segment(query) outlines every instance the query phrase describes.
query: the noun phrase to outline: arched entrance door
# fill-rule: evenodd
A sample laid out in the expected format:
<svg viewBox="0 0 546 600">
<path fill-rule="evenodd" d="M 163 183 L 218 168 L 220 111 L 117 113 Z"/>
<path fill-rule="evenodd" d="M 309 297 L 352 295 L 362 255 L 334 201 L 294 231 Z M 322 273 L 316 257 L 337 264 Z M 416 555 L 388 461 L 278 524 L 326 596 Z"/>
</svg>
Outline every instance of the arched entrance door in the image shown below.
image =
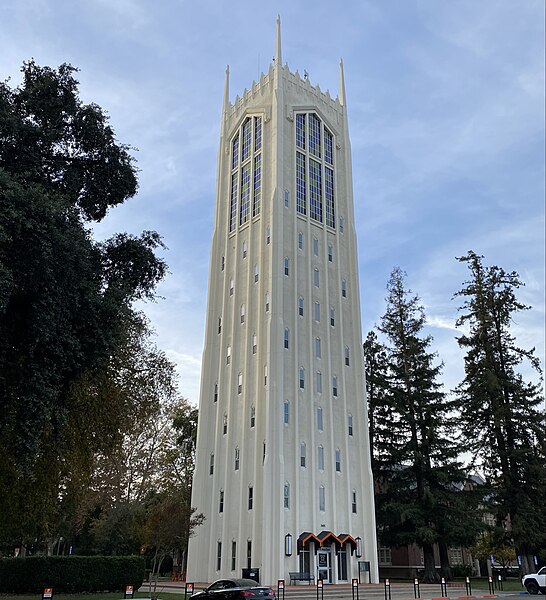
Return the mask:
<svg viewBox="0 0 546 600">
<path fill-rule="evenodd" d="M 333 582 L 332 573 L 332 555 L 330 547 L 321 547 L 317 552 L 317 574 L 319 579 L 322 579 L 325 584 Z"/>
</svg>

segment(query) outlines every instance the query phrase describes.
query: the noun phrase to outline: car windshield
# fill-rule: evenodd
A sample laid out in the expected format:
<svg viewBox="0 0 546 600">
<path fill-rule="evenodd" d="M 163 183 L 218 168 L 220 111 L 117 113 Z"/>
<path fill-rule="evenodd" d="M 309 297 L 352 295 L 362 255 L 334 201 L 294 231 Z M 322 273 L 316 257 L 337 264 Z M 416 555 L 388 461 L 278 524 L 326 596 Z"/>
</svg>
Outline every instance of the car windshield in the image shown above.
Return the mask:
<svg viewBox="0 0 546 600">
<path fill-rule="evenodd" d="M 233 581 L 236 583 L 237 587 L 251 587 L 260 586 L 258 585 L 260 584 L 253 580 L 249 579 L 237 579 Z"/>
</svg>

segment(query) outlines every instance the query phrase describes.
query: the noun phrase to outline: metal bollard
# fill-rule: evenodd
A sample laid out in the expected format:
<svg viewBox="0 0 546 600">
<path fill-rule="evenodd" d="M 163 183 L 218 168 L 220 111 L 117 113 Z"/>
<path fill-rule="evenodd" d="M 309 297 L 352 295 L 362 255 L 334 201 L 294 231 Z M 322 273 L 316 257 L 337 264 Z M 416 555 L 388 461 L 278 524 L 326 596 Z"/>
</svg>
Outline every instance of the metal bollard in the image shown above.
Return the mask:
<svg viewBox="0 0 546 600">
<path fill-rule="evenodd" d="M 444 577 L 442 577 L 441 580 L 441 596 L 443 597 L 447 597 L 447 586 L 446 581 Z"/>
<path fill-rule="evenodd" d="M 354 578 L 352 580 L 352 600 L 359 600 L 358 580 Z"/>
<path fill-rule="evenodd" d="M 489 592 L 492 596 L 494 593 L 494 587 L 492 575 L 488 577 Z"/>
<path fill-rule="evenodd" d="M 470 577 L 467 576 L 465 580 L 466 595 L 471 597 L 472 593 Z"/>
<path fill-rule="evenodd" d="M 277 585 L 277 597 L 282 599 L 280 600 L 284 600 L 285 596 L 285 580 L 283 579 L 279 579 Z"/>
<path fill-rule="evenodd" d="M 503 591 L 503 581 L 502 576 L 500 573 L 498 576 L 498 589 L 502 591 Z"/>
<path fill-rule="evenodd" d="M 414 581 L 414 598 L 416 599 L 420 598 L 420 586 L 418 578 L 415 578 Z"/>
<path fill-rule="evenodd" d="M 391 593 L 390 584 L 390 580 L 387 578 L 384 583 L 385 591 L 385 600 L 391 600 Z"/>
<path fill-rule="evenodd" d="M 322 579 L 318 579 L 317 582 L 317 600 L 323 600 L 323 581 Z"/>
</svg>

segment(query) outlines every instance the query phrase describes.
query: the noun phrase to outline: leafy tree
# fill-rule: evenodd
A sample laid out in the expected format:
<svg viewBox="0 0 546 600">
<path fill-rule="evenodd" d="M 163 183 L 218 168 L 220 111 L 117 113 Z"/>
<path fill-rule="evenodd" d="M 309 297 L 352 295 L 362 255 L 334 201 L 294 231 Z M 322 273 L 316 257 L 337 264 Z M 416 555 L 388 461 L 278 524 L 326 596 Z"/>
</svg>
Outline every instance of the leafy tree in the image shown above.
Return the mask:
<svg viewBox="0 0 546 600">
<path fill-rule="evenodd" d="M 166 264 L 154 254 L 162 245 L 159 234 L 147 231 L 138 237 L 121 233 L 102 243 L 93 241 L 88 223 L 101 220 L 109 209 L 134 195 L 137 188 L 136 172 L 128 146 L 118 143 L 105 113 L 96 104 L 85 104 L 79 99 L 74 67 L 62 64 L 57 70 L 38 66 L 33 61 L 23 64 L 23 84 L 13 89 L 6 83 L 0 83 L 0 487 L 11 492 L 0 496 L 0 538 L 6 541 L 48 536 L 58 525 L 58 491 L 61 480 L 73 469 L 72 458 L 82 465 L 98 450 L 107 451 L 110 441 L 107 434 L 115 430 L 115 419 L 95 404 L 93 419 L 86 418 L 87 405 L 82 403 L 81 389 L 95 386 L 126 336 L 127 324 L 135 318 L 131 306 L 134 301 L 153 298 L 155 285 L 166 273 Z M 79 455 L 67 452 L 77 438 L 80 445 Z M 109 409 L 116 406 L 116 398 L 110 397 Z"/>
<path fill-rule="evenodd" d="M 404 287 L 405 274 L 399 269 L 394 269 L 388 284 L 387 308 L 379 328 L 388 341 L 384 357 L 381 361 L 381 376 L 375 377 L 384 389 L 374 397 L 383 401 L 382 412 L 389 415 L 389 424 L 382 436 L 380 454 L 382 458 L 381 472 L 378 487 L 380 492 L 376 499 L 381 542 L 398 546 L 416 543 L 424 550 L 424 581 L 438 581 L 435 565 L 433 547 L 435 543 L 452 544 L 469 537 L 468 532 L 474 532 L 478 521 L 468 509 L 469 496 L 459 490 L 465 476 L 457 459 L 458 449 L 452 399 L 446 397 L 438 380 L 443 365 L 436 364 L 436 354 L 429 350 L 433 338 L 422 334 L 426 316 L 418 298 Z"/>
<path fill-rule="evenodd" d="M 483 265 L 483 258 L 471 251 L 458 259 L 469 267 L 471 278 L 455 296 L 462 299 L 461 314 L 456 324 L 467 329 L 458 339 L 458 343 L 465 351 L 465 377 L 456 390 L 461 404 L 463 431 L 467 447 L 482 464 L 492 489 L 490 510 L 496 514 L 497 524 L 505 530 L 506 541 L 513 543 L 522 560 L 523 572 L 529 572 L 533 567 L 532 556 L 546 546 L 546 508 L 543 500 L 546 496 L 546 452 L 544 399 L 540 382 L 526 382 L 519 369 L 524 360 L 541 375 L 539 363 L 533 351 L 520 348 L 510 330 L 515 314 L 530 308 L 517 300 L 516 291 L 522 284 L 516 272 L 507 272 L 496 266 L 487 267 Z"/>
</svg>

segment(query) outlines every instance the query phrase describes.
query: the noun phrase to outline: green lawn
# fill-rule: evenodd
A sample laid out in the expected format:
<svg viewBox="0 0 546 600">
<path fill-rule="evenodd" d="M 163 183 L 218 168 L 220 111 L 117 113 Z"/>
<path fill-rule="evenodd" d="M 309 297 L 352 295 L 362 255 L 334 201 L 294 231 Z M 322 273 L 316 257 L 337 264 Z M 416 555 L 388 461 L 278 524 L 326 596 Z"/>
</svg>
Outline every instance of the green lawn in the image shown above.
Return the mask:
<svg viewBox="0 0 546 600">
<path fill-rule="evenodd" d="M 513 592 L 527 591 L 522 586 L 520 580 L 515 578 L 511 578 L 501 582 L 503 583 L 503 587 L 502 591 L 515 591 Z M 485 578 L 471 578 L 471 584 L 472 590 L 489 590 L 489 585 L 488 580 Z M 499 590 L 498 589 L 498 581 L 495 580 L 495 591 Z M 464 586 L 464 579 L 462 580 L 455 580 L 458 582 L 462 582 Z"/>
</svg>

